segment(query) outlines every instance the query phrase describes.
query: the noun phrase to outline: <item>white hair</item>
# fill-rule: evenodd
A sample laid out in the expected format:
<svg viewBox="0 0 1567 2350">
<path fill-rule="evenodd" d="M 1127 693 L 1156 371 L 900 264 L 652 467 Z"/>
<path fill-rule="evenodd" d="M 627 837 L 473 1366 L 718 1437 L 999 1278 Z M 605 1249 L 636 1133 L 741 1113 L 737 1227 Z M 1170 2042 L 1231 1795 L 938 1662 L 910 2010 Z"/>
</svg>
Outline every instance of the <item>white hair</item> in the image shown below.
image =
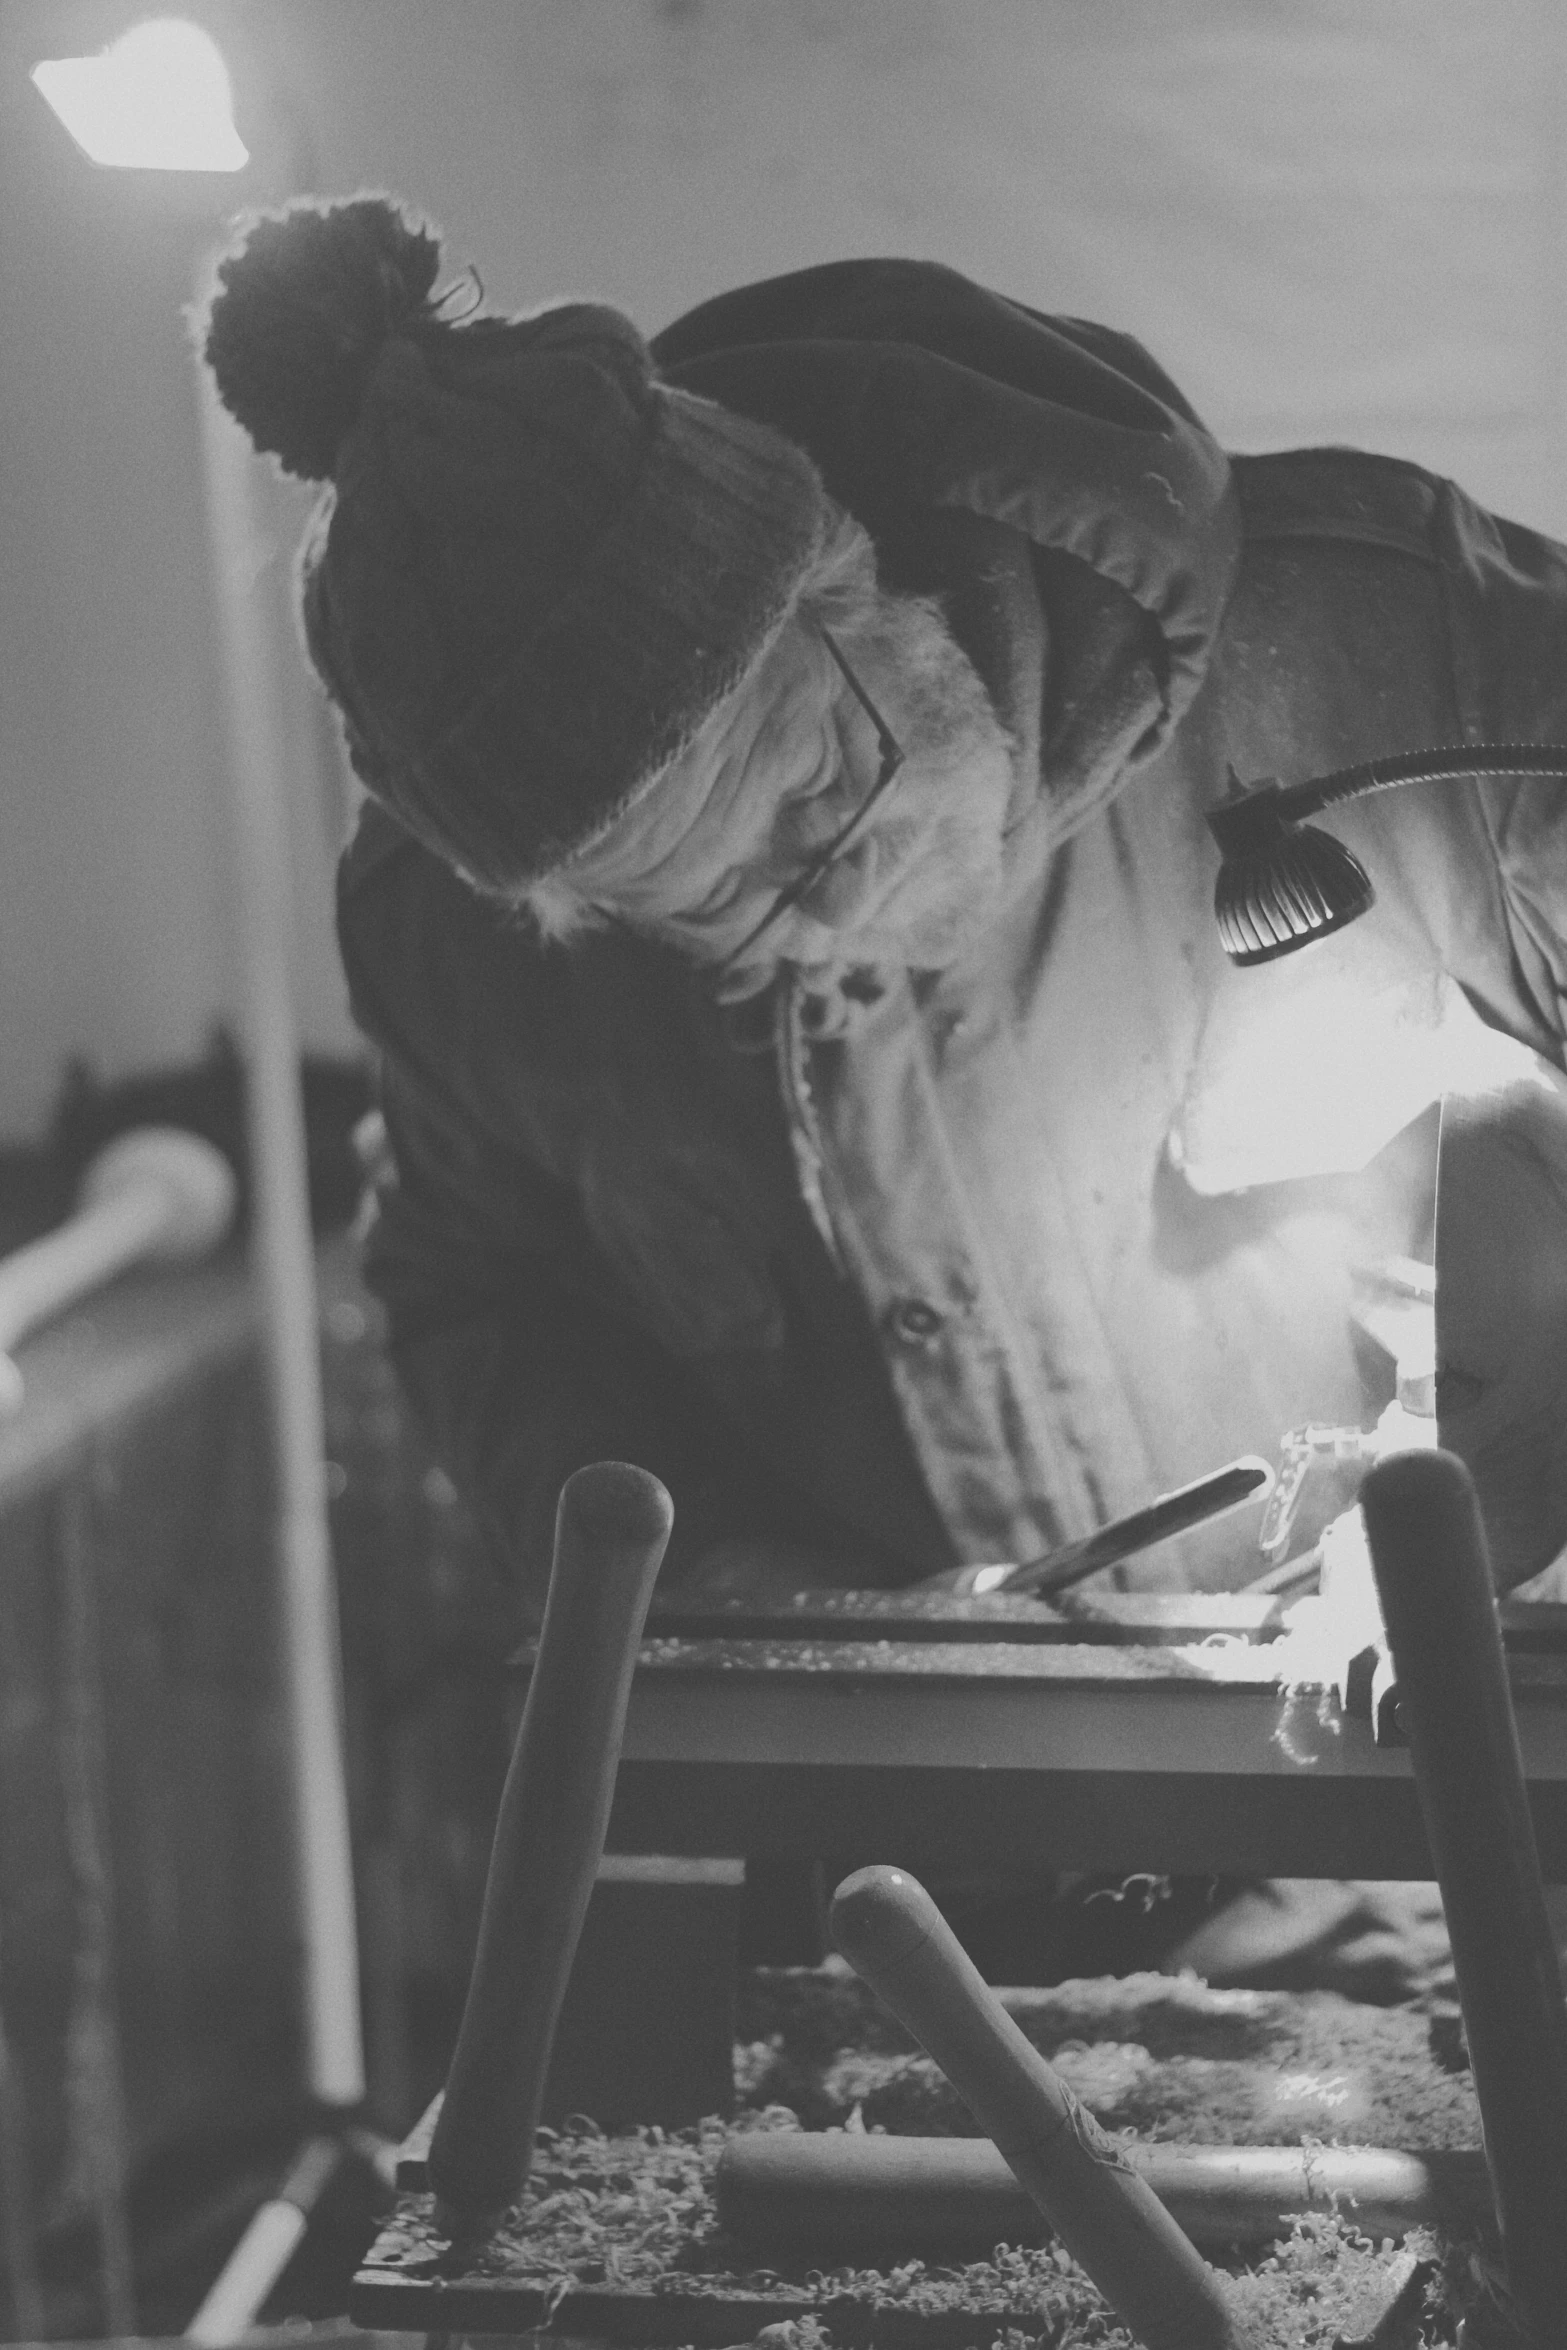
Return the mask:
<svg viewBox="0 0 1567 2350">
<path fill-rule="evenodd" d="M 775 689 L 779 646 L 791 624 L 802 617 L 826 626 L 851 655 L 857 639 L 884 634 L 884 598 L 878 585 L 875 550 L 867 532 L 851 515 L 840 510 L 817 556 L 805 572 L 765 648 L 740 683 L 708 714 L 682 749 L 644 784 L 643 792 L 657 788 L 678 772 L 697 783 L 704 769 L 715 771 L 737 723 L 749 720 L 758 699 L 767 700 Z M 619 817 L 564 865 L 506 894 L 514 908 L 529 917 L 540 936 L 550 943 L 567 944 L 605 926 L 609 917 L 593 900 L 572 867 L 614 832 Z M 807 631 L 818 663 L 823 713 L 841 688 L 841 677 L 820 639 Z"/>
</svg>

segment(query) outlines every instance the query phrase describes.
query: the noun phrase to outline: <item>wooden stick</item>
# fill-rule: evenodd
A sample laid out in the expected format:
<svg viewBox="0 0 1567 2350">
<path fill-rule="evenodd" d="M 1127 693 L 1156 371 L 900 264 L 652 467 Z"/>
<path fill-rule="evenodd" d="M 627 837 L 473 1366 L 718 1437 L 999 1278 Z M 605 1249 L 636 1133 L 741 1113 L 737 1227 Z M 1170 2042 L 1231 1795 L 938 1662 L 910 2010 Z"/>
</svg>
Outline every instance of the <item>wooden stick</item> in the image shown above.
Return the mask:
<svg viewBox="0 0 1567 2350">
<path fill-rule="evenodd" d="M 877 1866 L 857 1872 L 839 1885 L 830 1922 L 839 1950 L 940 2066 L 1062 2241 L 1126 2323 L 1151 2350 L 1240 2350 L 1243 2340 L 1220 2282 L 1124 2155 L 1020 2031 L 975 1968 L 926 1890 L 906 1872 Z"/>
<path fill-rule="evenodd" d="M 997 2243 L 1034 2244 L 1049 2236 L 1049 2225 L 990 2139 L 792 2131 L 744 2131 L 725 2144 L 716 2171 L 715 2196 L 720 2223 L 761 2259 L 815 2256 L 868 2266 L 912 2258 L 980 2259 Z M 1217 2253 L 1236 2246 L 1258 2249 L 1289 2233 L 1294 2215 L 1339 2209 L 1364 2235 L 1399 2238 L 1415 2225 L 1469 2224 L 1490 2206 L 1483 2159 L 1478 2152 L 1424 2155 L 1379 2148 L 1154 2144 L 1124 2144 L 1126 2159 L 1196 2246 Z"/>
<path fill-rule="evenodd" d="M 337 2139 L 323 2136 L 309 2140 L 274 2194 L 257 2209 L 184 2331 L 184 2339 L 202 2350 L 225 2350 L 254 2329 L 260 2312 L 307 2231 L 314 2209 L 340 2166 L 344 2149 Z"/>
<path fill-rule="evenodd" d="M 1492 1574 L 1472 1478 L 1455 1454 L 1434 1450 L 1395 1454 L 1369 1469 L 1359 1494 L 1397 1681 L 1398 1717 L 1407 1737 L 1434 1868 L 1440 1884 L 1512 2293 L 1541 2345 L 1567 2346 L 1567 2006 L 1546 1910 L 1502 1648 Z"/>
<path fill-rule="evenodd" d="M 86 1171 L 75 1212 L 49 1232 L 0 1259 L 0 1410 L 15 1410 L 22 1400 L 21 1380 L 8 1356 L 28 1333 L 141 1260 L 183 1261 L 207 1254 L 225 1237 L 233 1218 L 238 1186 L 226 1156 L 203 1138 L 178 1127 L 146 1127 L 127 1131 L 100 1151 Z"/>
<path fill-rule="evenodd" d="M 459 2246 L 487 2238 L 520 2194 L 528 2173 L 554 2033 L 605 1838 L 638 1642 L 672 1522 L 671 1498 L 656 1478 L 629 1464 L 604 1462 L 576 1471 L 561 1491 L 547 1607 L 518 1739 L 501 1799 L 470 1987 L 429 2161 L 438 2225 Z"/>
</svg>

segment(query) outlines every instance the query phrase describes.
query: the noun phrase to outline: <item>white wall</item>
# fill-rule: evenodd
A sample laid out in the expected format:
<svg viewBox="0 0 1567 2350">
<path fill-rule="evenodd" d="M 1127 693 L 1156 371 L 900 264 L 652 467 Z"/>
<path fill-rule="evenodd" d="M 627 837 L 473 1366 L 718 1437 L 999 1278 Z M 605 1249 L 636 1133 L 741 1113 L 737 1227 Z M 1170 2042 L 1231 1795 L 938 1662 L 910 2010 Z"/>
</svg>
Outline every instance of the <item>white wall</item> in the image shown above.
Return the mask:
<svg viewBox="0 0 1567 2350">
<path fill-rule="evenodd" d="M 649 329 L 726 283 L 843 254 L 903 251 L 945 259 L 1040 305 L 1096 316 L 1141 334 L 1235 447 L 1335 438 L 1388 449 L 1455 473 L 1484 500 L 1567 536 L 1567 338 L 1560 135 L 1567 29 L 1549 0 L 769 0 L 202 0 L 194 7 L 269 84 L 312 182 L 329 193 L 385 185 L 427 209 L 503 305 L 587 292 L 622 302 Z M 178 321 L 207 196 L 90 170 L 75 154 L 24 80 L 36 56 L 94 46 L 135 13 L 120 0 L 6 0 L 0 11 L 0 1144 L 38 1131 L 66 1055 L 85 1051 L 110 1073 L 193 1052 L 234 993 L 215 682 L 191 394 Z M 348 1038 L 330 939 L 329 873 L 342 799 L 288 656 L 297 799 L 298 991 L 310 1040 L 339 1048 Z M 300 503 L 273 489 L 269 589 L 282 598 Z"/>
</svg>

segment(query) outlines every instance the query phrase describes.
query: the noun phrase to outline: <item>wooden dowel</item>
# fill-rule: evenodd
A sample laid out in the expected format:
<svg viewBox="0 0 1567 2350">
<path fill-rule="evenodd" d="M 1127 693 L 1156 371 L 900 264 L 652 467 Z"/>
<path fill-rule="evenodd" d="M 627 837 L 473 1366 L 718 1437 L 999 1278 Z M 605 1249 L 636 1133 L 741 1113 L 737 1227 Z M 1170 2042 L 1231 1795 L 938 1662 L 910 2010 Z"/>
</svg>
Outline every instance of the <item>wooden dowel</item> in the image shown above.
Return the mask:
<svg viewBox="0 0 1567 2350">
<path fill-rule="evenodd" d="M 561 1489 L 551 1578 L 537 1656 L 498 1815 L 472 1978 L 429 2160 L 438 2224 L 456 2245 L 487 2237 L 521 2192 L 529 2169 L 554 2034 L 606 1833 L 636 1652 L 673 1518 L 670 1496 L 655 1477 L 629 1464 L 605 1462 L 578 1470 Z"/>
<path fill-rule="evenodd" d="M 51 1319 L 149 1253 L 161 1234 L 170 1206 L 162 1184 L 154 1182 L 134 1186 L 76 1212 L 49 1231 L 21 1247 L 0 1264 L 0 1346 L 10 1349 L 27 1331 Z"/>
<path fill-rule="evenodd" d="M 715 2197 L 719 2219 L 758 2259 L 816 2256 L 860 2264 L 984 2257 L 997 2243 L 1032 2244 L 1048 2239 L 1050 2225 L 991 2140 L 792 2130 L 746 2132 L 729 2139 L 716 2166 Z M 1289 2232 L 1295 2214 L 1339 2210 L 1366 2236 L 1399 2238 L 1414 2226 L 1469 2224 L 1489 2207 L 1489 2190 L 1481 2154 L 1422 2155 L 1378 2148 L 1122 2144 L 1127 2161 L 1194 2244 L 1205 2251 L 1263 2247 Z"/>
<path fill-rule="evenodd" d="M 1240 2350 L 1244 2340 L 1219 2281 L 1125 2156 L 1026 2038 L 981 1977 L 924 1887 L 903 1871 L 879 1866 L 859 1871 L 839 1886 L 830 1912 L 833 1936 L 841 1953 L 935 2060 L 1073 2256 L 1148 2350 Z"/>
<path fill-rule="evenodd" d="M 185 2329 L 184 2339 L 201 2350 L 226 2350 L 256 2328 L 259 2314 L 307 2231 L 313 2211 L 341 2165 L 344 2149 L 336 2138 L 320 2137 L 308 2141 L 274 2194 L 257 2209 Z"/>
<path fill-rule="evenodd" d="M 1397 1682 L 1399 1720 L 1407 1737 L 1433 1864 L 1441 1888 L 1511 2290 L 1542 2348 L 1567 2346 L 1567 2007 L 1547 1914 L 1504 1660 L 1492 1575 L 1474 1487 L 1464 1463 L 1445 1451 L 1413 1451 L 1389 1457 L 1368 1470 L 1359 1494 Z"/>
<path fill-rule="evenodd" d="M 198 1259 L 220 1243 L 233 1220 L 238 1185 L 227 1158 L 209 1142 L 181 1128 L 148 1127 L 130 1130 L 105 1147 L 87 1168 L 75 1212 L 47 1233 L 0 1259 L 0 1357 L 29 1333 L 138 1262 Z M 3 1381 L 3 1392 L 12 1409 L 21 1400 L 20 1380 L 14 1374 Z"/>
</svg>

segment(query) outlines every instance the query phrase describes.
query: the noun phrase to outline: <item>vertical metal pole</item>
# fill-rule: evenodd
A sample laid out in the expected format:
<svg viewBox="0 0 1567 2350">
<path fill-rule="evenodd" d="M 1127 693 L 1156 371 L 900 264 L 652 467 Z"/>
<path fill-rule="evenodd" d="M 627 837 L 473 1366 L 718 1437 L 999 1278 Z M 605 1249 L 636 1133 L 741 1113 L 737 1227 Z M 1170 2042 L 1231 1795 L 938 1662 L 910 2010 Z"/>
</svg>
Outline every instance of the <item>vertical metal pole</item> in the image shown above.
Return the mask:
<svg viewBox="0 0 1567 2350">
<path fill-rule="evenodd" d="M 244 966 L 247 1102 L 253 1181 L 253 1258 L 261 1313 L 277 1487 L 276 1526 L 292 1783 L 294 1845 L 301 1913 L 310 2089 L 324 2105 L 356 2106 L 365 2095 L 354 1890 L 343 1750 L 339 1631 L 325 1496 L 317 1299 L 296 1027 L 289 972 L 292 920 L 285 761 L 267 629 L 256 602 L 264 567 L 253 505 L 253 457 L 243 435 L 222 409 L 204 366 L 198 369 L 207 512 L 226 705 L 239 940 Z"/>
<path fill-rule="evenodd" d="M 1542 2350 L 1567 2350 L 1567 2004 L 1548 1924 L 1486 1545 L 1472 1478 L 1456 1455 L 1436 1450 L 1394 1454 L 1369 1470 L 1360 1495 L 1424 1822 L 1443 1899 L 1512 2294 Z"/>
</svg>

